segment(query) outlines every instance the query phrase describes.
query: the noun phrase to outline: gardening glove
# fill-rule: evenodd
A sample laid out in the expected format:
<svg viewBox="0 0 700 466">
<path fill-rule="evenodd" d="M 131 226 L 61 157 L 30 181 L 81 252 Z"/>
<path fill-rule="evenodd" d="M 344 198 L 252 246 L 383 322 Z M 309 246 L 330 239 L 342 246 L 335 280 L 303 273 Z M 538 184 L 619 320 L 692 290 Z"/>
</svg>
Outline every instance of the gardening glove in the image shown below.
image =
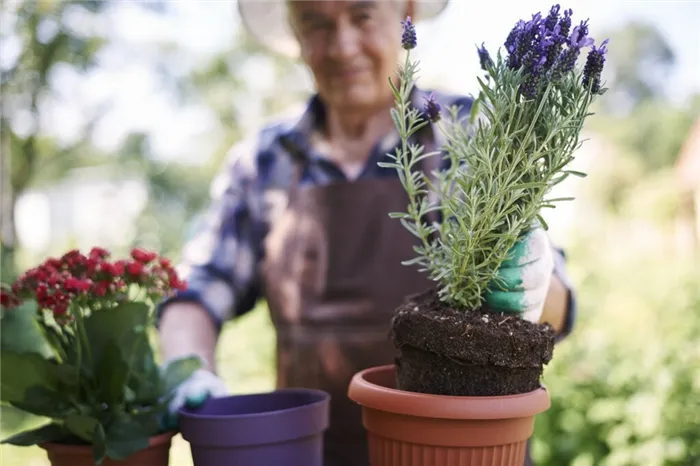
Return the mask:
<svg viewBox="0 0 700 466">
<path fill-rule="evenodd" d="M 224 396 L 229 392 L 223 380 L 209 370 L 203 369 L 198 369 L 175 390 L 175 395 L 169 404 L 167 412 L 163 420 L 163 424 L 166 429 L 177 429 L 179 425 L 179 417 L 178 413 L 179 409 L 185 406 L 192 408 L 202 405 L 208 398 Z"/>
<path fill-rule="evenodd" d="M 489 286 L 485 298 L 485 302 L 492 311 L 517 314 L 525 320 L 535 323 L 539 322 L 548 292 L 551 278 L 554 268 L 554 258 L 548 235 L 540 226 L 531 230 L 513 246 L 506 260 L 502 263 L 498 271 L 498 279 Z"/>
</svg>

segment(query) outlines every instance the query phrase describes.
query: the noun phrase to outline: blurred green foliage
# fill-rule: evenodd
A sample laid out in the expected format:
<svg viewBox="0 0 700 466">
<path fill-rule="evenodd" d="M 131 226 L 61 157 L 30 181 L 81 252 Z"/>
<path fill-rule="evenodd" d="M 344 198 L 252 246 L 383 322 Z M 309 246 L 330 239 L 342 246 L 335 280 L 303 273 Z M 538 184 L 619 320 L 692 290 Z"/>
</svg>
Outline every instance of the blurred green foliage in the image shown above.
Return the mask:
<svg viewBox="0 0 700 466">
<path fill-rule="evenodd" d="M 552 409 L 537 418 L 534 450 L 538 465 L 611 466 L 700 466 L 700 292 L 700 269 L 695 262 L 628 255 L 625 260 L 608 261 L 603 243 L 590 238 L 569 252 L 576 265 L 574 272 L 579 288 L 579 319 L 574 336 L 556 346 L 553 361 L 545 371 L 544 380 L 552 396 Z"/>
</svg>

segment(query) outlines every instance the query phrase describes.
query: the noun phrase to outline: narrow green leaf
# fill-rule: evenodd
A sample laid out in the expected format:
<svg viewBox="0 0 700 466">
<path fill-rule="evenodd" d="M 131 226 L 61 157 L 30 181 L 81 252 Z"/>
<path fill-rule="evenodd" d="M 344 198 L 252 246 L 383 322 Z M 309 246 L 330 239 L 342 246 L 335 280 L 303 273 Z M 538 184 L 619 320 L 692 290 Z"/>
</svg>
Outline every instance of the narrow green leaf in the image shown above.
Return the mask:
<svg viewBox="0 0 700 466">
<path fill-rule="evenodd" d="M 479 113 L 480 109 L 480 103 L 481 99 L 476 99 L 473 104 L 471 109 L 470 112 L 469 120 L 470 124 L 474 124 Z"/>
<path fill-rule="evenodd" d="M 565 170 L 564 173 L 580 177 L 582 178 L 587 177 L 587 174 L 582 172 L 571 170 Z"/>
<path fill-rule="evenodd" d="M 397 130 L 401 130 L 403 127 L 403 123 L 396 109 L 392 108 L 390 113 L 395 126 L 396 126 Z"/>
</svg>

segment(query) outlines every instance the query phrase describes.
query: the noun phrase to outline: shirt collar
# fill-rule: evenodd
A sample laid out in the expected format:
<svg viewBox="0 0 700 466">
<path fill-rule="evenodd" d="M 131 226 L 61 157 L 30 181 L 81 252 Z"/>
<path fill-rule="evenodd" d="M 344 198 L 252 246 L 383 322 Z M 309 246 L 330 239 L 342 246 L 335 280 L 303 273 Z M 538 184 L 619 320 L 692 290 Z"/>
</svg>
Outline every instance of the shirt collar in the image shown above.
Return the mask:
<svg viewBox="0 0 700 466">
<path fill-rule="evenodd" d="M 325 106 L 317 92 L 309 98 L 305 109 L 298 118 L 294 120 L 281 135 L 287 145 L 291 144 L 295 148 L 297 153 L 310 155 L 314 153 L 312 141 L 314 134 L 321 131 L 325 118 Z M 431 122 L 424 129 L 421 134 L 421 143 L 427 145 L 425 152 L 433 151 L 442 146 L 443 139 L 439 129 Z M 427 119 L 424 109 L 425 101 L 431 94 L 414 86 L 409 97 L 410 104 L 418 110 L 421 118 Z M 399 142 L 399 137 L 395 129 L 380 142 L 379 149 L 384 152 L 390 152 Z M 445 102 L 439 102 L 444 108 Z"/>
</svg>

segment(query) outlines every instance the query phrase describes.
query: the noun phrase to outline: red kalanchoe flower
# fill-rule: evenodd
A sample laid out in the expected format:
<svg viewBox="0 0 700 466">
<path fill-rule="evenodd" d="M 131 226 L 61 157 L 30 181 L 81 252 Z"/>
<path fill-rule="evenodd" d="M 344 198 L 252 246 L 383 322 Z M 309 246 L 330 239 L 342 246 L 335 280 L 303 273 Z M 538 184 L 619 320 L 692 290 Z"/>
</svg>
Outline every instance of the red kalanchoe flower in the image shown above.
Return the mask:
<svg viewBox="0 0 700 466">
<path fill-rule="evenodd" d="M 151 262 L 157 258 L 157 254 L 153 252 L 138 248 L 134 248 L 131 252 L 131 257 L 135 260 L 143 264 L 147 264 Z"/>
<path fill-rule="evenodd" d="M 40 265 L 25 272 L 2 297 L 3 306 L 12 304 L 16 302 L 11 296 L 36 300 L 41 316 L 45 312 L 50 312 L 59 324 L 64 325 L 74 322 L 74 312 L 82 312 L 83 308 L 94 312 L 111 307 L 130 298 L 126 293 L 130 285 L 136 285 L 145 290 L 150 298 L 155 300 L 177 289 L 185 289 L 186 283 L 179 279 L 169 260 L 147 250 L 136 248 L 132 250 L 130 259 L 111 262 L 107 259 L 111 254 L 105 248 L 93 247 L 86 256 L 77 250 L 68 251 L 58 259 L 50 258 Z"/>
<path fill-rule="evenodd" d="M 86 279 L 82 280 L 71 276 L 71 277 L 67 278 L 64 285 L 66 290 L 73 293 L 81 293 L 87 291 L 91 288 L 92 284 L 92 280 Z"/>
<path fill-rule="evenodd" d="M 89 255 L 90 258 L 99 259 L 103 259 L 109 257 L 110 254 L 106 249 L 98 247 L 93 247 L 90 252 Z"/>
<path fill-rule="evenodd" d="M 127 263 L 126 268 L 127 272 L 132 275 L 138 277 L 143 273 L 145 269 L 143 263 L 136 261 L 132 262 Z"/>
<path fill-rule="evenodd" d="M 21 303 L 20 299 L 10 292 L 5 290 L 0 290 L 0 305 L 6 308 L 13 308 L 17 306 Z"/>
</svg>

